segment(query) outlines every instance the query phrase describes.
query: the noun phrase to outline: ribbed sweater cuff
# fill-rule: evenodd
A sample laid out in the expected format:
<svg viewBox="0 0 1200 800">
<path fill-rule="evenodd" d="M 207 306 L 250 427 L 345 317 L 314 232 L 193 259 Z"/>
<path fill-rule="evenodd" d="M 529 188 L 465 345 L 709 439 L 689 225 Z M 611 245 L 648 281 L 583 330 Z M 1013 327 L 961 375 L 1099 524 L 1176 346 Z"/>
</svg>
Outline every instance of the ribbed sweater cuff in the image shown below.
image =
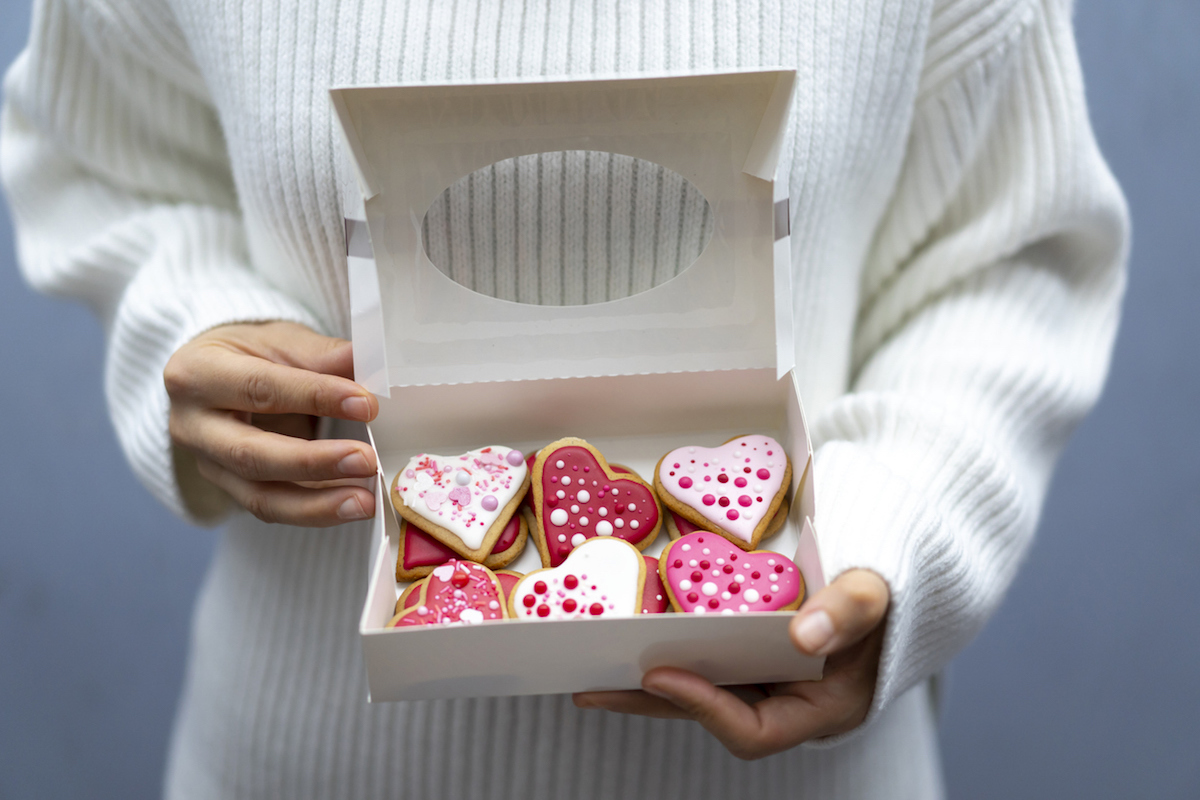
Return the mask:
<svg viewBox="0 0 1200 800">
<path fill-rule="evenodd" d="M 173 447 L 168 428 L 170 404 L 161 375 L 171 355 L 189 341 L 208 330 L 226 324 L 289 320 L 320 331 L 318 320 L 298 302 L 264 284 L 246 271 L 230 269 L 207 275 L 199 286 L 175 286 L 174 302 L 139 302 L 136 285 L 131 292 L 133 301 L 124 303 L 114 329 L 108 369 L 108 393 L 118 437 L 135 473 L 152 494 L 174 512 L 197 524 L 212 525 L 224 519 L 231 507 L 231 498 L 199 475 L 193 455 Z M 162 295 L 165 287 L 155 286 Z"/>
<path fill-rule="evenodd" d="M 937 673 L 979 631 L 1007 587 L 1022 548 L 1013 544 L 1032 529 L 1033 523 L 1022 510 L 1022 497 L 1008 477 L 999 458 L 958 424 L 936 425 L 897 413 L 889 399 L 867 396 L 842 404 L 831 423 L 844 435 L 818 448 L 814 472 L 817 506 L 817 534 L 828 580 L 857 567 L 874 571 L 886 581 L 890 591 L 885 634 L 873 700 L 866 721 L 853 732 L 819 741 L 816 746 L 835 745 L 869 727 L 888 705 L 913 686 Z M 909 420 L 907 425 L 889 424 L 901 418 Z"/>
</svg>

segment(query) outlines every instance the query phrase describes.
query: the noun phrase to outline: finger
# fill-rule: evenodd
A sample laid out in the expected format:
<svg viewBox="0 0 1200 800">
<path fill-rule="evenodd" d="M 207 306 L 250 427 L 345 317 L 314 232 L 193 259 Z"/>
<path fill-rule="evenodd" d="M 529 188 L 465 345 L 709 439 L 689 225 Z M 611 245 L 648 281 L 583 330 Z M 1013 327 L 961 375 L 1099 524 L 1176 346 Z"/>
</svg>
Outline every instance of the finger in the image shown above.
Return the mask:
<svg viewBox="0 0 1200 800">
<path fill-rule="evenodd" d="M 886 582 L 877 574 L 868 570 L 856 569 L 845 572 L 805 603 L 790 624 L 789 631 L 794 645 L 802 652 L 816 656 L 827 655 L 859 642 L 881 623 L 886 613 L 890 595 Z"/>
<path fill-rule="evenodd" d="M 758 758 L 785 750 L 811 738 L 824 722 L 824 715 L 812 704 L 803 698 L 791 696 L 775 696 L 751 705 L 738 698 L 733 692 L 716 686 L 694 674 L 671 668 L 659 668 L 648 673 L 643 680 L 644 689 L 673 703 L 712 734 L 735 756 L 745 759 Z"/>
<path fill-rule="evenodd" d="M 229 493 L 238 504 L 262 521 L 310 527 L 326 527 L 369 518 L 374 514 L 374 495 L 365 489 L 357 487 L 343 487 L 323 489 L 304 488 L 288 482 L 259 482 L 246 480 L 230 472 L 214 462 L 202 457 L 197 459 L 200 474 Z"/>
<path fill-rule="evenodd" d="M 681 719 L 691 718 L 682 709 L 668 700 L 642 691 L 612 691 L 576 693 L 573 697 L 574 705 L 584 709 L 602 709 L 610 711 L 658 718 Z"/>
<path fill-rule="evenodd" d="M 376 460 L 373 450 L 365 443 L 349 440 L 306 440 L 262 430 L 227 413 L 204 410 L 181 413 L 173 416 L 171 427 L 172 439 L 179 445 L 215 462 L 225 469 L 242 478 L 253 481 L 320 481 L 344 478 L 366 478 L 376 474 Z"/>
<path fill-rule="evenodd" d="M 318 418 L 310 415 L 294 414 L 263 414 L 261 415 L 252 415 L 248 423 L 263 430 L 302 439 L 311 440 L 315 438 L 317 429 Z"/>
<path fill-rule="evenodd" d="M 260 353 L 275 362 L 314 372 L 339 376 L 349 379 L 353 379 L 353 360 L 351 343 L 344 339 L 322 335 L 303 325 L 287 322 L 274 322 L 251 326 L 250 338 L 258 345 L 258 350 L 247 354 Z"/>
<path fill-rule="evenodd" d="M 370 392 L 347 378 L 322 374 L 221 348 L 193 351 L 169 362 L 163 377 L 171 399 L 193 405 L 258 414 L 303 414 L 369 422 L 378 412 L 378 402 Z"/>
</svg>

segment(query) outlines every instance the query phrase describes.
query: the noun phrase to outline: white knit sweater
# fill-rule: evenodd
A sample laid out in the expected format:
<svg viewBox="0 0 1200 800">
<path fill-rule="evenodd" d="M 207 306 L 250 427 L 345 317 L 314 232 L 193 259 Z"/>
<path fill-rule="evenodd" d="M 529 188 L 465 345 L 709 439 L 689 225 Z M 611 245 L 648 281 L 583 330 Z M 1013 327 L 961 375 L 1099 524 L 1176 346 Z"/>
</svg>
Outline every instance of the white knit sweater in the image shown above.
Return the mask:
<svg viewBox="0 0 1200 800">
<path fill-rule="evenodd" d="M 173 350 L 208 327 L 233 321 L 288 319 L 340 336 L 349 330 L 339 181 L 344 178 L 325 91 L 336 84 L 675 72 L 780 65 L 798 69 L 798 90 L 784 162 L 792 203 L 797 368 L 817 443 L 816 483 L 823 557 L 832 576 L 852 566 L 874 569 L 890 583 L 892 602 L 874 707 L 864 728 L 832 748 L 804 748 L 750 765 L 735 761 L 694 725 L 579 711 L 558 697 L 367 706 L 354 627 L 365 587 L 367 540 L 361 526 L 321 532 L 269 527 L 239 516 L 225 531 L 196 612 L 191 666 L 167 779 L 171 797 L 364 796 L 465 797 L 720 796 L 923 797 L 940 791 L 925 684 L 979 629 L 997 605 L 1032 535 L 1055 457 L 1102 387 L 1122 294 L 1127 225 L 1122 197 L 1098 152 L 1088 123 L 1066 0 L 690 0 L 501 0 L 276 2 L 43 0 L 37 4 L 30 45 L 7 75 L 0 157 L 25 275 L 36 288 L 89 303 L 109 332 L 106 392 L 119 440 L 142 483 L 173 510 L 205 520 L 220 516 L 222 503 L 169 444 L 161 370 Z M 643 184 L 576 164 L 564 173 L 564 188 L 593 179 L 598 190 L 565 192 L 555 216 L 601 220 L 612 197 Z M 495 182 L 495 198 L 460 219 L 431 220 L 450 243 L 463 241 L 474 215 L 517 202 L 539 174 L 526 164 L 520 180 Z M 521 259 L 472 255 L 486 291 L 516 284 Z M 601 285 L 639 286 L 651 280 L 635 262 L 593 261 Z M 604 233 L 635 253 L 635 226 Z M 509 237 L 546 235 L 529 214 Z M 704 226 L 685 208 L 678 226 Z"/>
</svg>

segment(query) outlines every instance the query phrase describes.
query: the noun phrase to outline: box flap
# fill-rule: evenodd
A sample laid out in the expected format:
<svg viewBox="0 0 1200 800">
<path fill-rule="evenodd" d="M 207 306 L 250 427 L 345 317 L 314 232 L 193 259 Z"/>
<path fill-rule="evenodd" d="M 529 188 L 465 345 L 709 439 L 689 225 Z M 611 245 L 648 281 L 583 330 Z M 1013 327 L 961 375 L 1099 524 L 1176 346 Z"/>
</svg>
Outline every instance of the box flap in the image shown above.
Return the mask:
<svg viewBox="0 0 1200 800">
<path fill-rule="evenodd" d="M 369 231 L 373 260 L 354 255 L 351 296 L 365 307 L 355 309 L 355 348 L 365 347 L 362 366 L 373 388 L 471 382 L 770 367 L 786 373 L 790 359 L 790 286 L 776 286 L 790 270 L 775 268 L 778 255 L 788 255 L 776 232 L 774 176 L 789 114 L 794 72 L 775 70 L 682 76 L 559 82 L 340 88 L 331 93 L 364 202 L 362 208 Z M 714 237 L 694 264 L 671 280 L 644 293 L 605 303 L 580 306 L 533 306 L 484 296 L 454 282 L 432 265 L 422 246 L 421 226 L 427 210 L 448 186 L 476 170 L 515 156 L 564 150 L 601 150 L 648 160 L 680 173 L 704 195 L 713 211 Z M 382 345 L 359 340 L 369 335 Z"/>
</svg>

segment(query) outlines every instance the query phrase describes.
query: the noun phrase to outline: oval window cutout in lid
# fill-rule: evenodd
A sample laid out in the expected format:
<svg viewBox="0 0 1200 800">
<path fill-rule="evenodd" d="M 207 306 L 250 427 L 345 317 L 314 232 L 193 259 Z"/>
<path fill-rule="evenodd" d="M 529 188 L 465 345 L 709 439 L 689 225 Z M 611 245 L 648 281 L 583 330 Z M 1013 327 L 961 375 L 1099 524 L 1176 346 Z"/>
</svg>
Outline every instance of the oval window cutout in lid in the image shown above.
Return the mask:
<svg viewBox="0 0 1200 800">
<path fill-rule="evenodd" d="M 422 229 L 423 246 L 431 262 L 448 277 L 475 292 L 515 302 L 540 305 L 583 305 L 608 302 L 645 292 L 674 278 L 696 261 L 710 241 L 714 230 L 712 209 L 703 194 L 680 174 L 651 161 L 609 152 L 572 150 L 532 154 L 503 160 L 467 175 L 446 189 L 425 213 Z"/>
</svg>

